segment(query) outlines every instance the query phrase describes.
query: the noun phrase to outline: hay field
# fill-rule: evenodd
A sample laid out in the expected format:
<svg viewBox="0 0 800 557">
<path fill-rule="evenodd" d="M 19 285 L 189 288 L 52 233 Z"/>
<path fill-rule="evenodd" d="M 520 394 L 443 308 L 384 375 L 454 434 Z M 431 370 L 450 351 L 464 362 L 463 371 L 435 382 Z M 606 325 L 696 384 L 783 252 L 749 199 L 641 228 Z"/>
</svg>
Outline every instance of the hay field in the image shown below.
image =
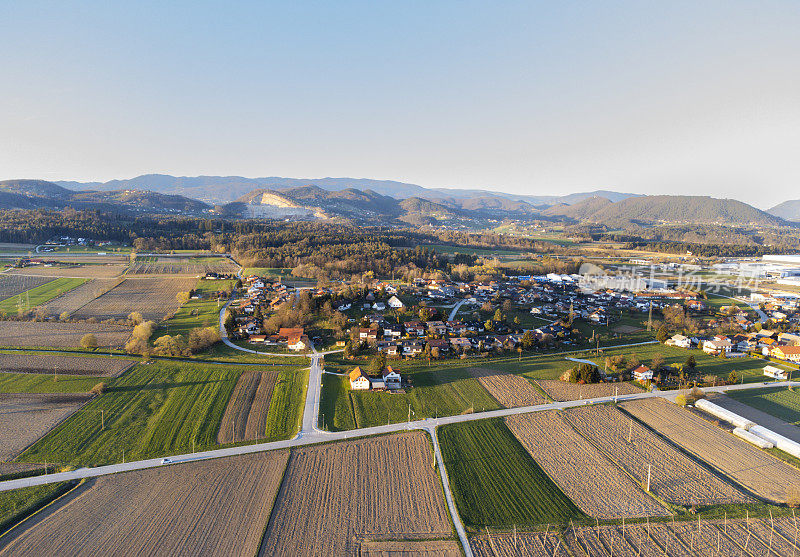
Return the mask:
<svg viewBox="0 0 800 557">
<path fill-rule="evenodd" d="M 123 264 L 117 264 L 113 263 L 107 264 L 74 264 L 65 263 L 51 266 L 38 266 L 15 269 L 8 272 L 14 275 L 37 277 L 53 277 L 106 278 L 114 278 L 122 275 L 127 267 Z"/>
<path fill-rule="evenodd" d="M 26 291 L 51 281 L 53 279 L 47 277 L 27 276 L 13 275 L 4 273 L 0 275 L 0 301 L 13 297 Z"/>
<path fill-rule="evenodd" d="M 178 555 L 252 555 L 257 551 L 288 457 L 288 451 L 273 451 L 185 464 L 175 464 L 147 470 L 109 475 L 95 479 L 16 528 L 2 543 L 0 555 L 40 555 L 125 556 L 137 554 Z"/>
<path fill-rule="evenodd" d="M 613 396 L 617 393 L 620 395 L 633 394 L 640 394 L 644 391 L 640 388 L 630 383 L 624 382 L 584 384 L 576 384 L 556 379 L 552 380 L 543 380 L 541 379 L 536 382 L 553 400 L 560 401 L 569 401 L 574 400 Z"/>
<path fill-rule="evenodd" d="M 358 555 L 362 557 L 461 557 L 462 551 L 459 542 L 454 540 L 392 541 L 363 540 L 360 545 Z"/>
<path fill-rule="evenodd" d="M 667 439 L 703 460 L 716 469 L 761 497 L 780 504 L 786 501 L 789 487 L 800 485 L 800 471 L 710 423 L 692 412 L 661 399 L 646 399 L 622 403 L 621 408 Z"/>
<path fill-rule="evenodd" d="M 584 512 L 593 517 L 608 519 L 654 516 L 669 516 L 669 512 L 646 493 L 599 451 L 578 434 L 565 420 L 560 413 L 552 411 L 510 416 L 506 418 L 507 425 L 536 461 L 571 500 L 575 502 Z"/>
<path fill-rule="evenodd" d="M 0 461 L 13 459 L 23 450 L 43 436 L 55 426 L 79 409 L 91 396 L 86 394 L 10 394 L 0 393 Z"/>
<path fill-rule="evenodd" d="M 573 427 L 611 460 L 642 484 L 647 481 L 648 466 L 651 466 L 651 490 L 663 499 L 685 506 L 754 502 L 751 498 L 718 477 L 712 474 L 644 427 L 613 407 L 601 405 L 574 408 L 564 412 L 564 417 Z"/>
<path fill-rule="evenodd" d="M 48 315 L 59 316 L 65 312 L 71 315 L 96 298 L 115 287 L 124 279 L 113 279 L 97 278 L 89 281 L 51 300 L 42 306 Z"/>
<path fill-rule="evenodd" d="M 225 410 L 217 437 L 218 443 L 223 444 L 260 439 L 265 437 L 268 411 L 278 374 L 277 372 L 246 372 L 241 374 Z"/>
<path fill-rule="evenodd" d="M 468 370 L 471 376 L 477 379 L 481 384 L 502 406 L 509 407 L 529 406 L 545 404 L 549 401 L 524 377 L 488 368 L 475 367 Z"/>
<path fill-rule="evenodd" d="M 87 333 L 91 333 L 96 336 L 100 348 L 122 348 L 129 337 L 131 329 L 125 326 L 85 323 L 40 322 L 23 321 L 0 321 L 0 342 L 1 346 L 22 347 L 48 347 L 73 348 L 79 346 L 81 338 Z"/>
<path fill-rule="evenodd" d="M 450 538 L 452 530 L 437 471 L 432 466 L 433 456 L 429 438 L 422 432 L 404 433 L 293 449 L 285 475 L 259 555 L 353 555 L 359 548 L 358 538 L 409 539 Z"/>
<path fill-rule="evenodd" d="M 124 319 L 132 312 L 140 312 L 145 319 L 159 321 L 179 308 L 180 304 L 176 298 L 177 293 L 188 291 L 194 288 L 196 284 L 196 279 L 187 277 L 183 278 L 163 277 L 165 278 L 127 278 L 117 286 L 84 306 L 73 314 L 74 318 Z"/>
<path fill-rule="evenodd" d="M 55 373 L 67 375 L 84 375 L 102 377 L 117 377 L 136 363 L 131 360 L 112 358 L 38 354 L 0 354 L 0 372 L 23 373 L 38 373 L 51 374 Z"/>
</svg>

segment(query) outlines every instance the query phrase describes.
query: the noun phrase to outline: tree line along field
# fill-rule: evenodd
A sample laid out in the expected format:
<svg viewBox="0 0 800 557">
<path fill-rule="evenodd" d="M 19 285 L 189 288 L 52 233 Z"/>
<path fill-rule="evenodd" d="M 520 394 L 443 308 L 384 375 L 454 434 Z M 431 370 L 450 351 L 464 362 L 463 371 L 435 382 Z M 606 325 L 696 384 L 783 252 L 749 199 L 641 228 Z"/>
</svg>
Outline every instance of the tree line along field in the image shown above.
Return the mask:
<svg viewBox="0 0 800 557">
<path fill-rule="evenodd" d="M 13 460 L 22 451 L 42 437 L 55 426 L 77 411 L 91 398 L 89 394 L 36 394 L 0 393 L 0 461 Z"/>
<path fill-rule="evenodd" d="M 536 461 L 571 500 L 587 515 L 598 518 L 613 519 L 670 515 L 668 509 L 647 493 L 612 462 L 571 427 L 560 412 L 553 411 L 507 416 L 506 421 L 509 428 Z"/>
<path fill-rule="evenodd" d="M 164 361 L 157 361 L 147 364 L 139 364 L 118 378 L 108 380 L 106 392 L 90 402 L 19 456 L 21 462 L 47 462 L 77 465 L 93 465 L 117 463 L 124 459 L 133 460 L 218 447 L 217 436 L 227 406 L 241 374 L 252 372 L 252 368 Z M 307 372 L 292 366 L 286 366 L 279 369 L 266 415 L 264 436 L 266 440 L 286 439 L 295 435 L 300 425 Z"/>
<path fill-rule="evenodd" d="M 175 296 L 180 292 L 190 291 L 198 281 L 194 278 L 188 277 L 177 278 L 171 277 L 163 278 L 127 278 L 118 285 L 90 302 L 74 313 L 73 317 L 80 319 L 96 318 L 101 319 L 125 319 L 131 312 L 138 312 L 147 320 L 159 321 L 175 312 L 182 305 Z"/>
<path fill-rule="evenodd" d="M 580 434 L 642 486 L 646 483 L 649 470 L 651 479 L 651 490 L 661 498 L 675 504 L 686 506 L 697 506 L 754 502 L 751 498 L 707 470 L 657 436 L 651 431 L 610 405 L 595 405 L 574 408 L 563 412 L 566 421 Z"/>
<path fill-rule="evenodd" d="M 93 323 L 80 323 L 17 321 L 0 321 L 0 345 L 8 347 L 42 347 L 75 348 L 79 346 L 82 337 L 88 333 L 92 333 L 97 339 L 99 348 L 106 349 L 121 349 L 132 332 L 128 326 Z"/>
<path fill-rule="evenodd" d="M 0 539 L 0 555 L 130 555 L 144 553 L 171 555 L 252 555 L 257 552 L 286 466 L 289 451 L 271 451 L 184 464 L 174 464 L 153 469 L 115 474 L 90 480 L 16 527 Z"/>
<path fill-rule="evenodd" d="M 438 432 L 443 457 L 454 499 L 465 526 L 477 531 L 487 527 L 530 527 L 542 524 L 567 522 L 571 519 L 582 520 L 586 515 L 563 493 L 514 436 L 501 418 L 497 418 L 444 425 Z"/>
<path fill-rule="evenodd" d="M 24 292 L 0 301 L 0 313 L 13 314 L 18 312 L 31 310 L 46 303 L 52 299 L 62 295 L 84 284 L 89 279 L 79 278 L 58 278 L 54 279 L 47 279 L 45 283 L 35 286 Z"/>
<path fill-rule="evenodd" d="M 413 386 L 405 393 L 395 393 L 351 390 L 348 377 L 327 376 L 323 383 L 321 411 L 325 416 L 325 426 L 332 430 L 361 428 L 405 421 L 409 418 L 409 405 L 412 420 L 497 409 L 501 407 L 476 379 L 472 378 L 465 367 L 413 373 Z"/>
<path fill-rule="evenodd" d="M 438 474 L 433 464 L 433 451 L 428 436 L 420 431 L 293 448 L 260 551 L 259 555 L 356 555 L 363 540 L 391 540 L 396 541 L 428 539 L 452 538 L 452 526 L 443 495 Z"/>
<path fill-rule="evenodd" d="M 691 454 L 695 455 L 716 470 L 759 497 L 769 501 L 781 504 L 787 501 L 790 486 L 800 485 L 800 471 L 725 431 L 688 410 L 659 398 L 624 402 L 619 407 L 673 444 Z"/>
<path fill-rule="evenodd" d="M 58 374 L 67 375 L 81 375 L 97 377 L 117 377 L 136 364 L 134 360 L 117 358 L 38 354 L 0 353 L 0 372 L 9 373 L 31 373 L 46 374 L 57 377 Z"/>
</svg>

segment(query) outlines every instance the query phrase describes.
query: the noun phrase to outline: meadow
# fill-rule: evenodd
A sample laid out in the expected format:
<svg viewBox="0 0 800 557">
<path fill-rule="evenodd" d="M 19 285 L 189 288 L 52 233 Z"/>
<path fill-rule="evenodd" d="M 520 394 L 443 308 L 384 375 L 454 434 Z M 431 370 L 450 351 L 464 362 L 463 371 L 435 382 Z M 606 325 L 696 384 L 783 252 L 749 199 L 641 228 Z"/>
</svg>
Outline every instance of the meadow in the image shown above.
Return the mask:
<svg viewBox="0 0 800 557">
<path fill-rule="evenodd" d="M 790 388 L 768 389 L 755 389 L 744 391 L 728 391 L 727 396 L 796 426 L 800 426 L 800 393 Z"/>
<path fill-rule="evenodd" d="M 580 520 L 585 516 L 544 472 L 510 431 L 501 418 L 446 425 L 440 428 L 439 435 L 444 463 L 447 468 L 452 491 L 462 519 L 467 527 L 478 530 L 488 527 L 531 527 L 545 524 L 566 523 L 571 519 Z"/>
</svg>

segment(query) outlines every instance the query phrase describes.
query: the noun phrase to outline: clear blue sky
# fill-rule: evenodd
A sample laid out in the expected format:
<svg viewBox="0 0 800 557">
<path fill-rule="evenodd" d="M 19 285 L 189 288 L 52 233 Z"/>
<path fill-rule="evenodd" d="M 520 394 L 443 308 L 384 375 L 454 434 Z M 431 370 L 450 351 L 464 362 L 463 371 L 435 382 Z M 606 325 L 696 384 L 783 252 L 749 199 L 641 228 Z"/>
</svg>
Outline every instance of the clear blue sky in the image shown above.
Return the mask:
<svg viewBox="0 0 800 557">
<path fill-rule="evenodd" d="M 404 180 L 428 186 L 489 188 L 530 194 L 568 192 L 599 188 L 648 193 L 680 193 L 735 197 L 765 208 L 800 193 L 800 1 L 591 2 L 347 2 L 51 2 L 0 0 L 0 178 L 105 180 L 149 173 L 311 177 L 346 176 Z"/>
</svg>

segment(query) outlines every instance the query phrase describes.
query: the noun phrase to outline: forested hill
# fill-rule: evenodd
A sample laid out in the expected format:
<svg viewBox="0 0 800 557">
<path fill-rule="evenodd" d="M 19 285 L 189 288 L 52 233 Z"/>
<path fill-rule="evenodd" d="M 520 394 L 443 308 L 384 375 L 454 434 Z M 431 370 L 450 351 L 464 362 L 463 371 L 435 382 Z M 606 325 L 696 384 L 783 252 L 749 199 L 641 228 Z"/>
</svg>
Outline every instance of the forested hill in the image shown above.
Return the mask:
<svg viewBox="0 0 800 557">
<path fill-rule="evenodd" d="M 800 200 L 789 200 L 783 202 L 767 211 L 771 215 L 791 221 L 800 221 Z"/>
</svg>

